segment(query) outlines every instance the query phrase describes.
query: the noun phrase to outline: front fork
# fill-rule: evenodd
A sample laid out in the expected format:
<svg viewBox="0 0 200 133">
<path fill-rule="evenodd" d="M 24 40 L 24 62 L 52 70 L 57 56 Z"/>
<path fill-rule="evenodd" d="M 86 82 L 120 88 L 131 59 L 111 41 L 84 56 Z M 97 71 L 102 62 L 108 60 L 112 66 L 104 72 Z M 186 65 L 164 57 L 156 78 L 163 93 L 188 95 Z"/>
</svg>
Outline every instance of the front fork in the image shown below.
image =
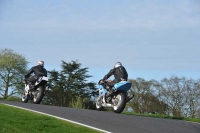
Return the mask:
<svg viewBox="0 0 200 133">
<path fill-rule="evenodd" d="M 29 92 L 29 85 L 25 84 L 25 87 L 24 94 L 27 96 Z"/>
</svg>

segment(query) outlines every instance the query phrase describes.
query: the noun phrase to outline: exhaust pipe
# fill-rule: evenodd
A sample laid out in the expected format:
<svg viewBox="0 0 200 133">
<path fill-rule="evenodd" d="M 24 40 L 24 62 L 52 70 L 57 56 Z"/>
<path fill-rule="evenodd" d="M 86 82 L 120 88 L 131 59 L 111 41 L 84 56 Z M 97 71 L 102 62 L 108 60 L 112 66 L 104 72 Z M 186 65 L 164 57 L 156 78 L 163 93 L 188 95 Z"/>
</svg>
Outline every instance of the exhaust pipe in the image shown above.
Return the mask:
<svg viewBox="0 0 200 133">
<path fill-rule="evenodd" d="M 127 97 L 126 99 L 126 103 L 130 101 L 134 96 L 134 94 L 132 95 Z"/>
<path fill-rule="evenodd" d="M 44 91 L 44 95 L 46 95 L 49 90 L 49 88 L 50 87 L 46 86 Z"/>
</svg>

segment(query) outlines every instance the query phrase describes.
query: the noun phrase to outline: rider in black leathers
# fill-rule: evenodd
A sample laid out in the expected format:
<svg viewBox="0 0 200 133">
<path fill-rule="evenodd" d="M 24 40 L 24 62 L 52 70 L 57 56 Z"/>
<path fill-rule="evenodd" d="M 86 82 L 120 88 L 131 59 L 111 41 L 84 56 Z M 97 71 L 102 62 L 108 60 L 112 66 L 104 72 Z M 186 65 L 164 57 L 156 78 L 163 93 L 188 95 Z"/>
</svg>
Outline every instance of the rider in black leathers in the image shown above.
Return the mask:
<svg viewBox="0 0 200 133">
<path fill-rule="evenodd" d="M 108 74 L 106 74 L 102 80 L 105 81 L 111 76 L 114 75 L 115 80 L 114 78 L 114 80 L 109 82 L 109 80 L 106 84 L 106 86 L 109 86 L 110 87 L 109 91 L 111 92 L 108 94 L 108 96 L 112 94 L 114 91 L 112 88 L 113 87 L 115 86 L 113 85 L 121 81 L 127 81 L 128 77 L 128 74 L 126 70 L 122 64 L 121 62 L 117 62 L 114 67 L 114 68 L 110 70 Z"/>
<path fill-rule="evenodd" d="M 45 68 L 44 67 L 44 61 L 38 61 L 36 65 L 37 66 L 32 67 L 25 76 L 25 79 L 28 81 L 29 85 L 29 86 L 31 89 L 34 88 L 34 84 L 38 79 L 39 77 L 43 76 L 47 76 L 47 72 Z M 33 73 L 35 74 L 33 76 L 29 76 Z"/>
</svg>

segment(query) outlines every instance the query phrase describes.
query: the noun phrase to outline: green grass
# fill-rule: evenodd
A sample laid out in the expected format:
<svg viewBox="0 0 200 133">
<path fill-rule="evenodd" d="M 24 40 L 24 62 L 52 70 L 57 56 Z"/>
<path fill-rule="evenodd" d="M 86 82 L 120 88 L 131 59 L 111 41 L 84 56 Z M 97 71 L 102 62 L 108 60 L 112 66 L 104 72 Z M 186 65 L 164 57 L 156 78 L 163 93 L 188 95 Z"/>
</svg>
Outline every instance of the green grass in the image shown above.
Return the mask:
<svg viewBox="0 0 200 133">
<path fill-rule="evenodd" d="M 61 120 L 57 119 L 56 118 L 32 112 L 21 109 L 15 108 L 16 107 L 11 107 L 6 105 L 0 104 L 0 133 L 46 133 L 100 133 L 100 131 L 98 131 L 82 126 Z"/>
<path fill-rule="evenodd" d="M 142 114 L 130 112 L 123 112 L 123 114 L 131 115 L 142 116 L 151 117 L 160 118 L 164 118 L 173 119 L 182 120 L 194 122 L 200 123 L 200 118 L 188 118 L 173 116 L 166 115 L 162 114 L 164 115 L 158 114 Z"/>
</svg>

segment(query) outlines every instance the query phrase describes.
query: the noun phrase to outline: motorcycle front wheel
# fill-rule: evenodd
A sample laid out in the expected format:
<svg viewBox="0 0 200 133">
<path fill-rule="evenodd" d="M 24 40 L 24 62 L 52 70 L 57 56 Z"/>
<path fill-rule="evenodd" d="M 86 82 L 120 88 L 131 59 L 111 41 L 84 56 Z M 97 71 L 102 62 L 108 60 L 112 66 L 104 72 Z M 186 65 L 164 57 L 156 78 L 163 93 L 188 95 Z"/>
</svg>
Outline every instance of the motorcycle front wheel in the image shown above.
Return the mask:
<svg viewBox="0 0 200 133">
<path fill-rule="evenodd" d="M 44 87 L 40 86 L 38 86 L 34 93 L 33 101 L 35 104 L 39 104 L 42 100 L 44 93 Z"/>
<path fill-rule="evenodd" d="M 29 99 L 28 96 L 27 97 L 23 91 L 22 96 L 22 101 L 23 103 L 27 103 Z"/>
<path fill-rule="evenodd" d="M 121 92 L 117 94 L 114 101 L 113 105 L 113 109 L 115 113 L 120 113 L 124 110 L 126 103 L 126 94 Z"/>
<path fill-rule="evenodd" d="M 103 110 L 104 107 L 102 105 L 102 98 L 98 99 L 97 100 L 96 105 L 96 109 L 99 111 Z"/>
</svg>

